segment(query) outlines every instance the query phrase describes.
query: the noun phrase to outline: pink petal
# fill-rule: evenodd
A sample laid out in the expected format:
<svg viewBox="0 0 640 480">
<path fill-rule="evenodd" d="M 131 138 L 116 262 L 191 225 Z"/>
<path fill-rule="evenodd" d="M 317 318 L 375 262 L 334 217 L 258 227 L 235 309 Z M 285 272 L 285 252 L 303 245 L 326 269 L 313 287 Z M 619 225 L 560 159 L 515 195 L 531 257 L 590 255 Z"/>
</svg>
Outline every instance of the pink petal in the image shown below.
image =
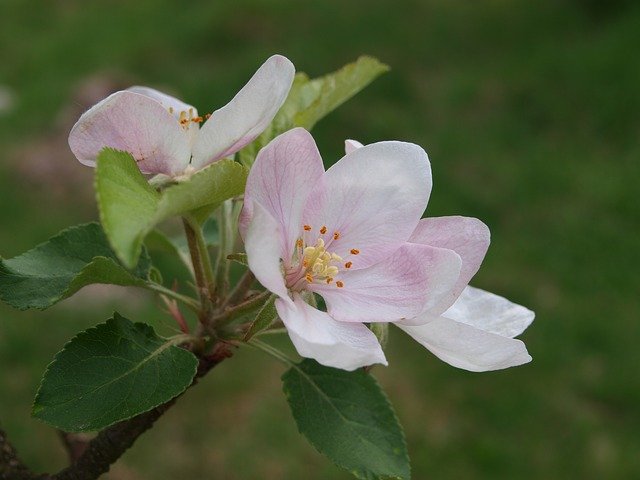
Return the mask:
<svg viewBox="0 0 640 480">
<path fill-rule="evenodd" d="M 455 367 L 475 372 L 497 370 L 520 365 L 530 362 L 531 358 L 523 342 L 518 340 L 491 333 L 441 316 L 434 316 L 427 323 L 417 326 L 397 325 L 439 358 Z"/>
<path fill-rule="evenodd" d="M 414 317 L 432 305 L 441 302 L 443 297 L 449 294 L 459 275 L 461 262 L 460 258 L 454 251 L 427 246 L 406 243 L 385 260 L 365 269 L 342 271 L 331 284 L 321 283 L 309 284 L 308 289 L 322 295 L 326 302 L 328 312 L 335 320 L 350 322 L 391 322 Z M 337 281 L 342 281 L 343 287 L 337 287 Z"/>
<path fill-rule="evenodd" d="M 442 316 L 449 318 L 458 322 L 467 324 L 485 331 L 512 338 L 521 334 L 534 320 L 535 313 L 527 308 L 509 301 L 505 298 L 477 288 L 467 286 L 456 301 Z"/>
<path fill-rule="evenodd" d="M 364 146 L 363 144 L 355 140 L 350 139 L 346 139 L 348 140 L 345 140 L 345 154 L 348 154 Z"/>
<path fill-rule="evenodd" d="M 319 181 L 324 172 L 322 160 L 312 136 L 303 128 L 295 128 L 277 137 L 260 151 L 248 177 L 245 193 L 245 200 L 254 200 L 260 203 L 280 225 L 283 238 L 285 264 L 291 259 L 296 240 L 303 234 L 302 213 L 308 194 Z M 250 217 L 250 210 L 244 207 L 239 227 L 243 236 Z"/>
<path fill-rule="evenodd" d="M 279 315 L 286 327 L 289 335 L 297 351 L 302 357 L 311 358 L 326 366 L 352 371 L 358 368 L 378 363 L 388 365 L 381 347 L 375 335 L 363 324 L 350 324 L 338 322 L 333 319 L 326 313 L 318 310 L 305 303 L 297 294 L 293 302 L 288 302 L 281 299 L 276 300 L 276 307 Z"/>
<path fill-rule="evenodd" d="M 113 94 L 100 102 L 82 115 L 71 131 L 69 137 L 70 148 L 79 161 L 85 165 L 94 166 L 98 153 L 106 146 L 131 153 L 136 160 L 141 171 L 145 173 L 159 173 L 174 175 L 182 172 L 189 163 L 190 150 L 188 137 L 173 116 L 159 103 L 144 95 L 126 91 L 121 91 Z"/>
<path fill-rule="evenodd" d="M 169 110 L 178 122 L 180 119 L 181 112 L 185 112 L 187 114 L 191 113 L 192 118 L 199 116 L 196 108 L 172 96 L 151 88 L 142 86 L 134 86 L 128 88 L 127 91 L 128 91 L 144 95 L 162 104 L 165 109 Z M 185 128 L 189 137 L 191 144 L 194 142 L 199 130 L 199 122 L 190 122 Z"/>
<path fill-rule="evenodd" d="M 428 245 L 453 250 L 462 258 L 462 267 L 460 276 L 453 290 L 452 297 L 449 297 L 449 301 L 437 306 L 434 314 L 438 314 L 447 309 L 460 294 L 478 270 L 488 249 L 490 242 L 490 233 L 488 227 L 482 222 L 475 218 L 458 216 L 423 218 L 410 238 L 410 242 Z"/>
<path fill-rule="evenodd" d="M 245 246 L 249 267 L 259 282 L 267 289 L 279 296 L 288 299 L 288 292 L 286 288 L 280 266 L 280 259 L 282 249 L 280 227 L 270 214 L 258 202 L 252 202 L 252 210 L 253 214 L 246 233 Z"/>
<path fill-rule="evenodd" d="M 345 156 L 327 171 L 322 181 L 312 192 L 307 203 L 303 217 L 304 223 L 312 227 L 311 237 L 317 237 L 322 226 L 327 228 L 326 234 L 322 236 L 329 250 L 345 257 L 351 249 L 356 249 L 361 253 L 353 259 L 353 269 L 365 268 L 387 257 L 410 237 L 426 207 L 431 189 L 431 172 L 428 157 L 422 148 L 413 144 L 393 141 L 371 144 L 358 149 Z M 334 241 L 335 231 L 340 237 Z"/>
<path fill-rule="evenodd" d="M 193 147 L 193 154 L 192 165 L 197 169 L 201 168 L 214 161 L 233 154 L 255 139 L 269 124 L 286 99 L 294 77 L 295 69 L 292 63 L 284 57 L 279 55 L 274 55 L 267 60 L 256 72 L 249 81 L 227 105 L 215 111 L 202 127 Z"/>
</svg>

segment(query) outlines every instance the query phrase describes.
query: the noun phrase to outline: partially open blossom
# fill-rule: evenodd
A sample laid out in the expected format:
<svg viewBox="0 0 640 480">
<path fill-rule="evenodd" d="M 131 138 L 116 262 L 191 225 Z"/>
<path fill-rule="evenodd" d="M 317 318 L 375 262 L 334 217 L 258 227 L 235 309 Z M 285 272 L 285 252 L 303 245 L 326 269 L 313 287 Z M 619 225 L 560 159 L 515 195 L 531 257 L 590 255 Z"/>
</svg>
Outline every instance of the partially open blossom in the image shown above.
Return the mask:
<svg viewBox="0 0 640 480">
<path fill-rule="evenodd" d="M 458 216 L 421 219 L 408 242 L 454 251 L 458 254 L 462 262 L 460 274 L 449 295 L 442 297 L 442 302 L 428 308 L 413 318 L 395 322 L 398 326 L 442 360 L 456 367 L 472 371 L 482 371 L 495 370 L 523 364 L 532 361 L 523 342 L 514 338 L 525 330 L 534 319 L 534 312 L 497 295 L 467 285 L 478 270 L 489 247 L 490 235 L 488 227 L 478 219 Z M 361 143 L 348 139 L 345 143 L 345 150 L 349 155 L 362 147 Z"/>
<path fill-rule="evenodd" d="M 297 128 L 279 136 L 260 152 L 248 178 L 240 227 L 244 240 L 250 268 L 263 285 L 278 296 L 276 307 L 298 352 L 325 365 L 350 370 L 375 363 L 386 364 L 385 356 L 376 338 L 364 323 L 403 321 L 454 302 L 453 291 L 460 275 L 462 260 L 454 250 L 409 241 L 418 225 L 431 191 L 431 171 L 427 155 L 418 145 L 400 142 L 381 142 L 354 150 L 325 172 L 321 158 L 313 139 L 306 130 Z M 312 306 L 314 293 L 322 296 L 327 306 L 326 313 Z"/>
<path fill-rule="evenodd" d="M 257 137 L 269 124 L 286 99 L 295 73 L 293 64 L 283 56 L 276 55 L 271 57 L 260 67 L 249 81 L 228 104 L 209 115 L 200 116 L 195 108 L 175 98 L 147 87 L 135 87 L 114 93 L 85 112 L 71 130 L 69 144 L 75 156 L 85 165 L 94 166 L 98 153 L 106 146 L 132 153 L 142 173 L 164 174 L 175 177 L 198 169 L 238 151 Z"/>
</svg>

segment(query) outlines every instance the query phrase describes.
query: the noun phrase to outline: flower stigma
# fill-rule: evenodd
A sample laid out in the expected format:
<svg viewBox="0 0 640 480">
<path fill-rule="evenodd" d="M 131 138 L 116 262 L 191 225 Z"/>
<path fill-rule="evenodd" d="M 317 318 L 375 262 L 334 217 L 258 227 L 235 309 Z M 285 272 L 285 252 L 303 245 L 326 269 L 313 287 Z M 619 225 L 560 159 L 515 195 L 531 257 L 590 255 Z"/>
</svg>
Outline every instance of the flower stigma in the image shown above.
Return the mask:
<svg viewBox="0 0 640 480">
<path fill-rule="evenodd" d="M 342 269 L 350 269 L 353 265 L 352 261 L 345 262 L 341 256 L 334 252 L 328 251 L 325 241 L 322 237 L 330 231 L 325 225 L 318 230 L 321 236 L 317 238 L 316 242 L 311 244 L 306 241 L 306 233 L 312 230 L 311 225 L 302 225 L 303 235 L 296 240 L 293 258 L 290 266 L 284 265 L 284 274 L 287 287 L 293 291 L 303 291 L 309 284 L 322 283 L 329 285 L 334 285 L 338 288 L 344 288 L 344 282 L 336 279 Z M 335 231 L 329 235 L 329 240 L 337 240 L 341 237 L 340 232 Z M 351 248 L 349 256 L 360 254 L 359 250 Z"/>
</svg>

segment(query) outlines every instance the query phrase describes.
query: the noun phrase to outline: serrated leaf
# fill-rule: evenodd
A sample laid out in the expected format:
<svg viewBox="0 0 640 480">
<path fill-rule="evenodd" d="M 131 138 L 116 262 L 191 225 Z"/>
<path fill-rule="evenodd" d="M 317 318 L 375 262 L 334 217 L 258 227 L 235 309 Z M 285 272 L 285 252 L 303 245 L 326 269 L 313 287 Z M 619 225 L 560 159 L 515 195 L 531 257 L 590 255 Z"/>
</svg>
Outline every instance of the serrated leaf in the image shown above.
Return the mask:
<svg viewBox="0 0 640 480">
<path fill-rule="evenodd" d="M 247 165 L 251 165 L 259 150 L 280 134 L 295 127 L 303 127 L 310 131 L 316 123 L 363 89 L 376 78 L 389 70 L 389 67 L 372 57 L 362 56 L 352 63 L 346 65 L 338 71 L 311 80 L 304 72 L 296 74 L 292 87 L 285 102 L 268 128 L 261 134 L 259 138 L 240 152 L 240 161 Z"/>
<path fill-rule="evenodd" d="M 90 223 L 69 228 L 31 250 L 11 259 L 0 259 L 0 299 L 12 306 L 22 310 L 30 308 L 45 309 L 72 295 L 85 286 L 96 283 L 126 286 L 144 286 L 148 280 L 151 264 L 148 255 L 144 251 L 135 269 L 129 271 L 121 264 L 114 253 L 100 225 L 96 223 Z"/>
<path fill-rule="evenodd" d="M 272 295 L 257 314 L 252 324 L 242 340 L 246 342 L 254 336 L 264 330 L 270 327 L 273 322 L 279 317 L 275 305 L 276 296 Z"/>
<path fill-rule="evenodd" d="M 158 336 L 148 324 L 134 323 L 116 313 L 113 318 L 76 336 L 57 354 L 45 373 L 34 402 L 32 415 L 60 429 L 70 432 L 95 431 L 147 411 L 172 399 L 184 391 L 191 383 L 196 373 L 198 362 L 193 354 Z"/>
<path fill-rule="evenodd" d="M 191 215 L 200 223 L 204 222 L 213 210 L 225 200 L 243 193 L 248 169 L 229 159 L 220 160 L 195 173 L 185 180 L 168 187 L 159 193 L 151 187 L 139 170 L 135 161 L 129 153 L 104 148 L 99 154 L 97 160 L 95 185 L 101 221 L 115 252 L 125 265 L 130 266 L 135 264 L 140 254 L 144 238 L 157 224 L 173 216 Z"/>
<path fill-rule="evenodd" d="M 323 366 L 312 360 L 306 359 L 288 370 L 283 376 L 283 388 L 299 430 L 317 450 L 358 478 L 366 480 L 397 479 L 405 480 L 410 478 L 410 465 L 403 432 L 387 398 L 373 377 L 361 369 L 353 372 L 349 372 Z"/>
</svg>

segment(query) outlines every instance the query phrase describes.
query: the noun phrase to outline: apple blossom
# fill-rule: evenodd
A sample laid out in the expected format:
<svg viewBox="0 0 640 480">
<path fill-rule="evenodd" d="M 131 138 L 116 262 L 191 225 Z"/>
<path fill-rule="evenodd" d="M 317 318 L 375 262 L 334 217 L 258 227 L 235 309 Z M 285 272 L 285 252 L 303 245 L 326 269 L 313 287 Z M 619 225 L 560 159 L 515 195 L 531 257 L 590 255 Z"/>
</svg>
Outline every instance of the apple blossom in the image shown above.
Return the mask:
<svg viewBox="0 0 640 480">
<path fill-rule="evenodd" d="M 431 188 L 431 174 L 429 160 L 423 149 L 416 145 L 402 142 L 381 142 L 360 148 L 348 154 L 325 172 L 320 154 L 311 135 L 304 129 L 298 128 L 282 134 L 261 150 L 248 177 L 240 229 L 244 238 L 249 267 L 264 287 L 277 295 L 276 308 L 300 356 L 312 358 L 325 365 L 350 370 L 375 363 L 387 363 L 377 338 L 365 324 L 371 322 L 393 322 L 415 317 L 421 313 L 452 301 L 452 291 L 459 277 L 461 265 L 460 256 L 452 250 L 408 241 L 414 231 L 427 204 Z M 327 311 L 321 311 L 309 304 L 313 294 L 319 294 L 326 301 Z"/>
<path fill-rule="evenodd" d="M 513 338 L 523 332 L 534 320 L 534 312 L 497 295 L 469 286 L 469 282 L 478 270 L 489 247 L 490 235 L 488 227 L 478 219 L 458 216 L 421 219 L 408 242 L 456 251 L 462 261 L 460 275 L 449 296 L 443 297 L 443 302 L 425 310 L 414 318 L 396 322 L 398 326 L 442 360 L 456 367 L 472 371 L 484 371 L 502 369 L 532 361 L 523 342 Z M 351 153 L 362 147 L 362 143 L 348 139 L 345 143 L 345 152 Z"/>
<path fill-rule="evenodd" d="M 269 124 L 287 97 L 295 72 L 293 64 L 284 56 L 274 55 L 261 66 L 249 81 L 228 104 L 209 115 L 199 116 L 195 108 L 175 98 L 147 87 L 134 87 L 114 93 L 85 112 L 71 130 L 69 137 L 69 144 L 73 153 L 81 163 L 94 167 L 97 154 L 106 146 L 129 152 L 133 155 L 143 173 L 165 174 L 174 177 L 200 169 L 213 162 L 236 152 L 256 138 Z"/>
</svg>

